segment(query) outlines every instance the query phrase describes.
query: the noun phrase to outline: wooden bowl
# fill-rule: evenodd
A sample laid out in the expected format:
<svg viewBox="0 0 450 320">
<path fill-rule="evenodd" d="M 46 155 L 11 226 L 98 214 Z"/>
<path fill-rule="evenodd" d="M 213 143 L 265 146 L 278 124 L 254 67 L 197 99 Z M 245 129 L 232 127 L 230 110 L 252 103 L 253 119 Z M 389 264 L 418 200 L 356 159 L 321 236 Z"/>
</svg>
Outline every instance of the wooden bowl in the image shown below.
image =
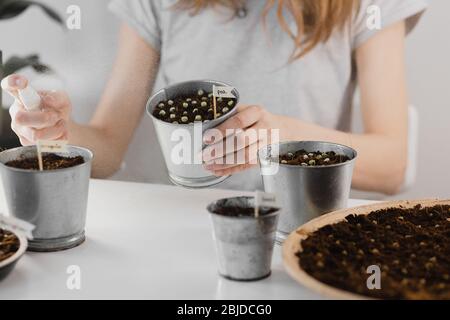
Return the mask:
<svg viewBox="0 0 450 320">
<path fill-rule="evenodd" d="M 386 202 L 340 210 L 319 217 L 307 223 L 289 235 L 283 245 L 283 259 L 284 265 L 289 275 L 302 285 L 326 297 L 337 299 L 374 299 L 370 297 L 364 296 L 327 285 L 317 280 L 304 271 L 300 266 L 299 259 L 295 254 L 301 250 L 301 241 L 307 238 L 310 234 L 324 226 L 337 223 L 343 221 L 347 216 L 352 214 L 357 215 L 367 215 L 374 211 L 391 208 L 411 208 L 419 204 L 425 207 L 430 207 L 438 205 L 450 205 L 450 200 L 444 200 L 429 199 L 425 200 L 401 201 Z"/>
</svg>

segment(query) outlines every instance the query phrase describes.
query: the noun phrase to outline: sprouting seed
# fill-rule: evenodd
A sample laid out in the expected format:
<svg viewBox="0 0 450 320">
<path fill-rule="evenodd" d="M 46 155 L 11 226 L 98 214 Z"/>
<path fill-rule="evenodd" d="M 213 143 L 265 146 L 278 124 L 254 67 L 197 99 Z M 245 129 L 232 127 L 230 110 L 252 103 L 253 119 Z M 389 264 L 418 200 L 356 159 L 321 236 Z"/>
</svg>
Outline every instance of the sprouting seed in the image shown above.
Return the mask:
<svg viewBox="0 0 450 320">
<path fill-rule="evenodd" d="M 221 110 L 225 113 L 229 112 L 229 108 L 225 107 Z"/>
<path fill-rule="evenodd" d="M 200 115 L 196 115 L 195 120 L 196 121 L 202 121 L 202 116 Z"/>
<path fill-rule="evenodd" d="M 162 110 L 159 112 L 160 117 L 161 116 L 165 116 L 166 115 L 166 111 Z"/>
<path fill-rule="evenodd" d="M 201 102 L 201 107 L 207 107 L 208 106 L 207 102 Z"/>
<path fill-rule="evenodd" d="M 169 100 L 168 103 L 168 105 L 172 106 L 174 103 L 174 101 L 173 100 Z"/>
<path fill-rule="evenodd" d="M 183 105 L 184 108 L 188 108 L 189 106 L 190 105 L 186 102 L 184 102 Z"/>
<path fill-rule="evenodd" d="M 181 118 L 181 121 L 185 123 L 188 122 L 188 117 L 184 116 Z"/>
<path fill-rule="evenodd" d="M 198 95 L 200 96 L 204 95 L 204 91 L 200 89 L 199 91 L 198 89 Z"/>
<path fill-rule="evenodd" d="M 234 101 L 232 100 L 231 99 L 228 103 L 228 107 L 229 105 L 230 107 L 234 105 Z"/>
</svg>

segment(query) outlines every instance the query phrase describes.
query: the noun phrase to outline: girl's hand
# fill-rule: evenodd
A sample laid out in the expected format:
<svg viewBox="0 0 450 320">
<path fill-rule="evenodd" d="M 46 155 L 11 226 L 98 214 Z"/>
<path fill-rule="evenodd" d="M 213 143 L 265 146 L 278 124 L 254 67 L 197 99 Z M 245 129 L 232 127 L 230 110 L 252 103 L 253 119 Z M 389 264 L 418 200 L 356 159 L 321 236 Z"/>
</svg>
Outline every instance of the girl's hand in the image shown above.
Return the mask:
<svg viewBox="0 0 450 320">
<path fill-rule="evenodd" d="M 9 108 L 12 121 L 11 126 L 12 130 L 16 133 L 19 138 L 22 145 L 33 145 L 39 140 L 68 140 L 68 123 L 70 118 L 71 108 L 71 104 L 68 96 L 64 92 L 46 91 L 39 92 L 42 101 L 40 111 L 27 111 L 18 98 L 18 90 L 26 88 L 28 84 L 28 80 L 24 77 L 19 75 L 12 75 L 2 80 L 1 85 L 2 89 L 12 95 L 15 99 L 15 103 Z"/>
<path fill-rule="evenodd" d="M 280 134 L 282 127 L 284 117 L 275 115 L 270 113 L 261 106 L 249 105 L 242 105 L 238 107 L 238 113 L 214 129 L 208 130 L 205 134 L 204 139 L 204 143 L 208 145 L 203 152 L 204 169 L 211 171 L 217 176 L 224 176 L 232 174 L 257 166 L 258 162 L 257 153 L 259 149 L 279 139 L 288 139 L 288 137 L 281 137 Z"/>
</svg>

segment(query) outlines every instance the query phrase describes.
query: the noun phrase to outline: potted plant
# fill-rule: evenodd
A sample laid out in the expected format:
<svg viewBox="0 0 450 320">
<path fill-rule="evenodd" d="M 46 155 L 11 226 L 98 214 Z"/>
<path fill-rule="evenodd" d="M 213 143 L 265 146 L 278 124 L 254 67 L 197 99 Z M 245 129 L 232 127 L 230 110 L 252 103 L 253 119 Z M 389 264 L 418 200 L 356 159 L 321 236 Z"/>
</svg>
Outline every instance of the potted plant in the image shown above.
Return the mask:
<svg viewBox="0 0 450 320">
<path fill-rule="evenodd" d="M 64 22 L 62 18 L 58 13 L 48 6 L 35 1 L 19 0 L 0 0 L 0 20 L 11 19 L 20 15 L 31 6 L 36 6 L 42 9 L 45 14 L 59 25 L 64 25 Z M 40 62 L 39 56 L 35 54 L 24 56 L 13 56 L 4 63 L 3 62 L 3 57 L 1 49 L 0 51 L 0 79 L 1 79 L 21 69 L 29 66 L 39 73 L 50 72 L 51 70 L 48 66 Z M 17 144 L 17 140 L 10 130 L 7 132 L 5 128 L 9 128 L 9 116 L 6 111 L 2 108 L 3 104 L 2 93 L 0 89 L 0 129 L 2 140 L 6 138 L 9 141 L 1 141 L 0 147 L 11 147 L 15 144 Z"/>
<path fill-rule="evenodd" d="M 213 228 L 213 236 L 216 249 L 219 272 L 221 276 L 227 279 L 237 281 L 255 281 L 263 279 L 271 275 L 271 265 L 276 232 L 279 214 L 279 209 L 274 207 L 258 206 L 258 210 L 255 210 L 256 200 L 254 197 L 236 197 L 234 198 L 221 199 L 210 204 L 207 208 L 210 214 Z"/>
<path fill-rule="evenodd" d="M 230 87 L 222 82 L 208 80 L 190 81 L 172 85 L 159 91 L 149 99 L 146 109 L 148 114 L 152 119 L 166 164 L 170 180 L 177 185 L 190 188 L 199 188 L 208 187 L 220 183 L 228 177 L 217 177 L 203 168 L 201 161 L 198 156 L 203 148 L 203 132 L 216 127 L 231 117 L 236 113 L 240 95 L 236 89 L 231 90 L 234 98 L 216 98 L 216 114 L 214 114 L 213 87 Z M 180 145 L 187 148 L 182 148 L 183 158 L 181 162 L 177 157 Z"/>
<path fill-rule="evenodd" d="M 38 167 L 37 146 L 26 146 L 0 152 L 0 175 L 4 186 L 6 202 L 8 206 L 10 216 L 33 224 L 35 227 L 32 233 L 33 239 L 29 241 L 28 250 L 33 251 L 48 252 L 69 249 L 79 245 L 85 240 L 85 227 L 89 185 L 93 155 L 88 149 L 68 145 L 66 152 L 42 153 L 42 171 Z"/>
<path fill-rule="evenodd" d="M 341 209 L 346 207 L 350 192 L 354 165 L 357 155 L 356 151 L 346 146 L 325 142 L 304 141 L 300 142 L 286 142 L 267 146 L 259 150 L 259 159 L 265 192 L 276 194 L 277 198 L 284 205 L 280 217 L 279 228 L 277 234 L 277 242 L 282 243 L 289 234 L 301 225 L 325 213 Z"/>
</svg>

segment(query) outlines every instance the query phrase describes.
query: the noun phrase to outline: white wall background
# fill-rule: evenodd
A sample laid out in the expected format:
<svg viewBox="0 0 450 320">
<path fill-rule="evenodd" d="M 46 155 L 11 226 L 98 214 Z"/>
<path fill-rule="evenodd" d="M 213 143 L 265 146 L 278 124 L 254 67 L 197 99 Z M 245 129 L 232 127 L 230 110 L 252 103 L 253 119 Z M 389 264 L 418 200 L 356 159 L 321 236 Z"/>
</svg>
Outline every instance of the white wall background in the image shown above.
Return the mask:
<svg viewBox="0 0 450 320">
<path fill-rule="evenodd" d="M 64 13 L 68 5 L 76 4 L 82 8 L 82 29 L 78 31 L 64 31 L 42 15 L 38 9 L 31 9 L 17 19 L 0 22 L 0 47 L 4 52 L 5 57 L 15 54 L 25 54 L 36 52 L 57 71 L 73 101 L 75 119 L 79 121 L 87 121 L 92 113 L 107 79 L 114 55 L 119 21 L 106 10 L 108 0 L 43 0 Z M 400 198 L 435 197 L 450 197 L 448 185 L 450 181 L 450 170 L 448 166 L 450 159 L 450 21 L 448 17 L 450 10 L 450 0 L 433 0 L 430 8 L 419 26 L 408 40 L 407 64 L 411 102 L 418 107 L 420 115 L 420 134 L 417 184 Z M 149 122 L 144 119 L 143 124 L 136 135 L 137 138 L 131 147 L 127 162 L 129 167 L 117 177 L 137 181 L 149 178 L 156 182 L 166 182 L 162 160 L 156 152 L 151 159 L 132 159 L 133 149 L 150 145 L 149 138 L 152 134 Z M 142 178 L 138 170 L 132 170 L 150 163 L 152 164 L 154 175 Z"/>
</svg>

